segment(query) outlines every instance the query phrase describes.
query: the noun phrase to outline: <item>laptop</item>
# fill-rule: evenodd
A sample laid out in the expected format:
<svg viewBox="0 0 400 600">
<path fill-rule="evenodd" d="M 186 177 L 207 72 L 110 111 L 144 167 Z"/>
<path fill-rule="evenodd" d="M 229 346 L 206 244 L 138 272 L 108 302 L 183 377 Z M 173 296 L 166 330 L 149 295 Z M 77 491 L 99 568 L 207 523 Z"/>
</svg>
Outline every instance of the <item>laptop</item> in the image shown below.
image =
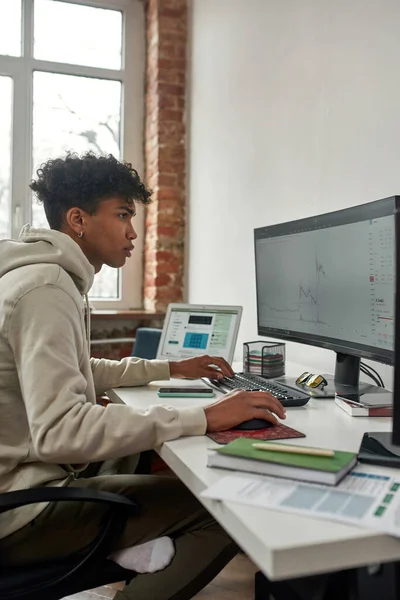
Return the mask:
<svg viewBox="0 0 400 600">
<path fill-rule="evenodd" d="M 176 360 L 198 356 L 204 354 L 223 357 L 228 363 L 232 364 L 242 313 L 242 306 L 199 305 L 178 303 L 173 303 L 168 306 L 157 354 L 157 359 Z"/>
</svg>

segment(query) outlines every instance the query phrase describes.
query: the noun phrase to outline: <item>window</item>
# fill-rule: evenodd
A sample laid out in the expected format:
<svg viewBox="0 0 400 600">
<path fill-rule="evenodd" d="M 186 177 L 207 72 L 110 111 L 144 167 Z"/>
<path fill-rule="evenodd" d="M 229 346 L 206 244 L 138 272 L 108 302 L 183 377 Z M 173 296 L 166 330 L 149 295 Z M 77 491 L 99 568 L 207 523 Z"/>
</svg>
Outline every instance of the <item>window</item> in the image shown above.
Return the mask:
<svg viewBox="0 0 400 600">
<path fill-rule="evenodd" d="M 10 225 L 11 205 L 10 201 L 11 179 L 11 158 L 12 136 L 12 78 L 0 75 L 0 154 L 1 158 L 0 163 L 0 238 L 10 236 Z"/>
<path fill-rule="evenodd" d="M 90 149 L 98 153 L 111 153 L 118 158 L 129 160 L 138 170 L 142 171 L 143 90 L 144 74 L 144 25 L 143 4 L 137 0 L 0 0 L 0 157 L 0 237 L 18 237 L 21 226 L 28 222 L 37 227 L 48 227 L 42 206 L 32 199 L 28 184 L 40 164 L 50 158 L 63 156 L 68 149 L 80 153 Z M 90 295 L 95 306 L 101 308 L 124 308 L 141 307 L 143 215 L 140 209 L 134 223 L 139 237 L 132 257 L 120 271 L 105 266 L 97 276 Z"/>
</svg>

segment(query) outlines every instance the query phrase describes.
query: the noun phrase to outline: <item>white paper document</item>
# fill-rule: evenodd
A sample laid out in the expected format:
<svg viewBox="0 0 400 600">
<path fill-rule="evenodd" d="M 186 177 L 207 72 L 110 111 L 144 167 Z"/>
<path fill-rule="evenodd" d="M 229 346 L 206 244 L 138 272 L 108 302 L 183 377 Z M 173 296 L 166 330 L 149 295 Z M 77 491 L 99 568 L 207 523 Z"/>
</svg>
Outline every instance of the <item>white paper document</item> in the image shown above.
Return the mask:
<svg viewBox="0 0 400 600">
<path fill-rule="evenodd" d="M 203 492 L 201 496 L 214 499 L 270 508 L 276 510 L 299 513 L 303 515 L 345 522 L 381 531 L 400 537 L 400 476 L 393 469 L 379 469 L 367 466 L 358 466 L 336 487 L 306 483 L 252 474 L 239 473 L 226 476 Z"/>
</svg>

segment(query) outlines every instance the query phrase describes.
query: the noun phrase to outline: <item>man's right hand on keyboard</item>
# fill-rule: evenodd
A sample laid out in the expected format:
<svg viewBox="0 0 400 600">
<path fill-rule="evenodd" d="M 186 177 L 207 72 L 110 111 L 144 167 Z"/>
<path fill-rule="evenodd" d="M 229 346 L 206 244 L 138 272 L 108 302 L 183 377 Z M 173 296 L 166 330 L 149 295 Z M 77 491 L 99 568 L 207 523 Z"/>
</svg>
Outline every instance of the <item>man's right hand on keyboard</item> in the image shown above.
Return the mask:
<svg viewBox="0 0 400 600">
<path fill-rule="evenodd" d="M 274 424 L 279 424 L 275 414 L 281 419 L 286 419 L 286 410 L 276 398 L 267 392 L 250 392 L 242 390 L 236 390 L 226 394 L 221 400 L 204 408 L 207 421 L 207 431 L 221 431 L 229 429 L 245 421 L 255 418 L 259 418 L 267 420 Z"/>
</svg>

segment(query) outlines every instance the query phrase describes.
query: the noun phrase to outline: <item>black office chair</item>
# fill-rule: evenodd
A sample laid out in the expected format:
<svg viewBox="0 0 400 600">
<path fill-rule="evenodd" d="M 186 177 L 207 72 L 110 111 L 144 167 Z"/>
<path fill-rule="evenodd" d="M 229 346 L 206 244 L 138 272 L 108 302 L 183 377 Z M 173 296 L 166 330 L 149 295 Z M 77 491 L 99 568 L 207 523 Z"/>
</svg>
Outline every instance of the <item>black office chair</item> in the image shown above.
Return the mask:
<svg viewBox="0 0 400 600">
<path fill-rule="evenodd" d="M 121 495 L 102 491 L 63 487 L 37 488 L 29 489 L 0 494 L 0 513 L 30 504 L 57 501 L 93 502 L 109 505 L 103 518 L 101 531 L 85 552 L 67 558 L 10 568 L 3 565 L 0 553 L 0 600 L 57 600 L 78 592 L 119 581 L 128 582 L 136 576 L 135 572 L 124 569 L 112 561 L 107 559 L 113 541 L 120 534 L 128 517 L 138 513 L 137 504 Z"/>
</svg>

